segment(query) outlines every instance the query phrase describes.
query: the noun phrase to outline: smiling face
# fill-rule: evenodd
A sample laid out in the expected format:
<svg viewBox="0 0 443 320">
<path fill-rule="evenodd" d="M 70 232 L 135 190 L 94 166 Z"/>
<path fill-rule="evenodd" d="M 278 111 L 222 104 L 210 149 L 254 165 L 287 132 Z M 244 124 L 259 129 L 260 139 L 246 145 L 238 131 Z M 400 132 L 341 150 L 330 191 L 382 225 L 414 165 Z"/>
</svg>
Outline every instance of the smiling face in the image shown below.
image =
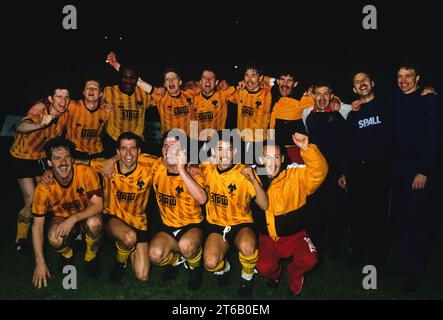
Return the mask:
<svg viewBox="0 0 443 320">
<path fill-rule="evenodd" d="M 131 171 L 135 168 L 139 155 L 141 151 L 137 145 L 137 141 L 133 139 L 122 139 L 119 146 L 116 150 L 120 160 L 121 168 L 124 173 L 130 171 Z"/>
<path fill-rule="evenodd" d="M 53 96 L 52 97 L 48 97 L 48 101 L 51 103 L 50 108 L 50 114 L 58 116 L 62 114 L 66 111 L 70 101 L 70 97 L 69 92 L 67 89 L 56 89 Z"/>
<path fill-rule="evenodd" d="M 71 179 L 73 172 L 72 173 L 73 162 L 74 162 L 69 149 L 62 147 L 56 147 L 51 152 L 51 160 L 48 160 L 48 164 L 53 170 L 54 175 L 57 180 L 61 182 L 69 181 Z"/>
<path fill-rule="evenodd" d="M 164 86 L 171 96 L 177 96 L 180 92 L 180 86 L 182 85 L 182 81 L 178 75 L 178 74 L 172 71 L 170 71 L 165 74 L 164 79 Z"/>
<path fill-rule="evenodd" d="M 295 80 L 293 76 L 289 75 L 281 75 L 279 79 L 278 80 L 278 88 L 281 95 L 281 96 L 286 97 L 290 95 L 295 87 L 297 86 L 298 82 L 295 82 Z"/>
<path fill-rule="evenodd" d="M 247 69 L 244 75 L 244 80 L 246 88 L 249 91 L 258 91 L 260 88 L 260 82 L 262 77 L 260 75 L 258 71 L 252 68 L 248 68 L 250 69 Z"/>
<path fill-rule="evenodd" d="M 128 68 L 122 70 L 121 73 L 119 85 L 120 91 L 128 95 L 132 95 L 134 92 L 137 85 L 138 76 L 137 75 L 136 71 Z"/>
<path fill-rule="evenodd" d="M 92 80 L 85 82 L 85 87 L 83 92 L 84 100 L 90 102 L 94 103 L 98 101 L 102 97 L 103 93 L 101 90 L 100 84 L 96 81 Z"/>
<path fill-rule="evenodd" d="M 263 150 L 263 159 L 266 172 L 269 178 L 273 178 L 277 176 L 280 171 L 281 168 L 284 161 L 284 157 L 281 153 L 280 147 L 278 146 L 265 146 Z"/>
<path fill-rule="evenodd" d="M 397 82 L 398 86 L 400 89 L 404 94 L 408 94 L 412 93 L 416 91 L 418 87 L 418 83 L 420 79 L 420 75 L 417 75 L 416 70 L 412 69 L 400 68 L 397 73 Z"/>
<path fill-rule="evenodd" d="M 230 142 L 226 141 L 218 141 L 217 143 L 217 147 L 215 151 L 215 157 L 218 168 L 222 170 L 227 168 L 230 167 L 233 162 L 235 151 Z"/>
<path fill-rule="evenodd" d="M 353 79 L 353 89 L 354 93 L 358 94 L 361 98 L 365 98 L 371 96 L 373 93 L 373 88 L 375 85 L 368 74 L 361 72 L 355 75 Z"/>
<path fill-rule="evenodd" d="M 213 94 L 218 83 L 217 79 L 216 78 L 215 73 L 209 70 L 205 70 L 202 74 L 201 81 L 200 79 L 202 91 L 204 95 L 209 96 Z"/>
<path fill-rule="evenodd" d="M 330 88 L 326 86 L 320 86 L 314 88 L 314 97 L 316 105 L 317 108 L 322 111 L 326 110 L 333 96 L 332 95 Z"/>
</svg>

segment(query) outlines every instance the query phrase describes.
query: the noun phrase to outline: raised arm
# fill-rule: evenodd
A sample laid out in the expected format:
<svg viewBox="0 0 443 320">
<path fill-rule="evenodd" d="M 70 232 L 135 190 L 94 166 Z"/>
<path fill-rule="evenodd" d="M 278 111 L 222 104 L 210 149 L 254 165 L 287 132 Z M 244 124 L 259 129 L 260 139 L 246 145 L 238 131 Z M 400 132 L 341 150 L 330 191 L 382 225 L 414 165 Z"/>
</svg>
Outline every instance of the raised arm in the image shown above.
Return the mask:
<svg viewBox="0 0 443 320">
<path fill-rule="evenodd" d="M 262 187 L 258 180 L 257 180 L 256 176 L 252 167 L 247 167 L 242 170 L 242 173 L 253 185 L 256 195 L 255 201 L 259 207 L 263 210 L 266 210 L 269 206 L 269 200 L 266 192 Z"/>
<path fill-rule="evenodd" d="M 207 201 L 207 193 L 197 182 L 190 174 L 185 167 L 186 157 L 183 151 L 179 147 L 176 152 L 177 152 L 178 161 L 177 168 L 179 173 L 192 197 L 201 205 L 204 205 Z"/>
</svg>

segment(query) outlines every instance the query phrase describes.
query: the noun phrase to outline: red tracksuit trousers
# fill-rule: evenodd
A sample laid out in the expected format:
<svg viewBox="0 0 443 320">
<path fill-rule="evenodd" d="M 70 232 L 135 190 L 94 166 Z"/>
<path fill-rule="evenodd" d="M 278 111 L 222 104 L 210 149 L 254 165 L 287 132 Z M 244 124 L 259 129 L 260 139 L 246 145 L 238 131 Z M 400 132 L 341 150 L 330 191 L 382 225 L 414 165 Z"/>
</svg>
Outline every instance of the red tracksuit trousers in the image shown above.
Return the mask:
<svg viewBox="0 0 443 320">
<path fill-rule="evenodd" d="M 315 248 L 305 230 L 290 236 L 280 237 L 276 242 L 267 235 L 259 234 L 259 257 L 256 267 L 260 275 L 270 280 L 277 280 L 280 276 L 282 269 L 280 262 L 281 259 L 289 258 L 293 259 L 287 268 L 287 274 L 289 281 L 289 288 L 294 293 L 300 293 L 303 283 L 303 274 L 310 270 L 316 265 L 318 258 Z"/>
</svg>

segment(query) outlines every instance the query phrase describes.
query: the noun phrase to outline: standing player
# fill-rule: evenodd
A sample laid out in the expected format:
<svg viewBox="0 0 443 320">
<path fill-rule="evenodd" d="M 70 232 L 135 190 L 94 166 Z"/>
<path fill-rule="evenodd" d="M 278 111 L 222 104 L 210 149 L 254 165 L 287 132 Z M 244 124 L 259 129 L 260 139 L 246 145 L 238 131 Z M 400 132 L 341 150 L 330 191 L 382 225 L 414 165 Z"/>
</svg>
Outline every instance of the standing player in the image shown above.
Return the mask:
<svg viewBox="0 0 443 320">
<path fill-rule="evenodd" d="M 230 265 L 225 256 L 230 247 L 235 246 L 239 252 L 239 259 L 242 266 L 242 280 L 239 295 L 248 296 L 252 293 L 253 275 L 258 256 L 256 236 L 253 230 L 253 219 L 249 203 L 254 199 L 258 206 L 264 210 L 268 208 L 268 198 L 252 168 L 241 164 L 234 164 L 233 159 L 237 150 L 233 145 L 232 141 L 220 139 L 217 143 L 215 154 L 216 164 L 208 163 L 202 164 L 203 173 L 209 196 L 209 200 L 206 206 L 207 234 L 204 250 L 205 268 L 219 277 L 217 281 L 220 287 L 227 284 Z"/>
<path fill-rule="evenodd" d="M 137 86 L 138 75 L 136 70 L 130 67 L 124 67 L 120 69 L 120 80 L 118 85 L 105 87 L 103 96 L 106 103 L 111 105 L 112 111 L 106 126 L 106 135 L 102 138 L 105 145 L 105 152 L 106 156 L 113 156 L 115 151 L 115 143 L 120 135 L 124 132 L 132 132 L 143 139 L 144 123 L 146 110 L 151 103 L 151 96 Z"/>
<path fill-rule="evenodd" d="M 44 146 L 49 139 L 59 136 L 62 132 L 67 120 L 66 110 L 70 101 L 69 92 L 66 88 L 58 88 L 54 90 L 53 95 L 48 97 L 49 106 L 39 115 L 28 114 L 17 126 L 15 139 L 10 150 L 17 177 L 22 193 L 25 206 L 20 211 L 18 215 L 18 225 L 16 239 L 16 251 L 22 253 L 28 253 L 27 237 L 32 218 L 31 209 L 35 186 L 35 181 L 39 181 L 44 168 L 43 160 L 45 157 Z"/>
<path fill-rule="evenodd" d="M 141 137 L 131 132 L 124 132 L 117 139 L 117 151 L 118 161 L 113 165 L 113 177 L 104 176 L 105 205 L 103 217 L 106 224 L 105 228 L 108 234 L 116 239 L 117 257 L 109 278 L 112 283 L 120 283 L 127 267 L 127 262 L 130 257 L 134 273 L 139 281 L 147 281 L 149 277 L 149 270 L 150 264 L 148 254 L 149 247 L 147 230 L 148 224 L 145 209 L 147 205 L 151 187 L 153 175 L 159 162 L 157 158 L 146 154 L 140 154 Z M 90 162 L 92 167 L 99 171 L 105 166 L 105 159 L 95 159 Z"/>
<path fill-rule="evenodd" d="M 146 94 L 152 94 L 153 105 L 156 105 L 160 116 L 162 134 L 173 129 L 180 129 L 184 131 L 188 137 L 190 134 L 190 128 L 191 120 L 195 120 L 195 116 L 193 110 L 193 105 L 194 91 L 190 89 L 185 91 L 181 89 L 182 81 L 178 71 L 172 68 L 168 68 L 163 74 L 165 92 L 160 90 L 156 90 L 148 83 L 140 79 L 134 78 L 132 79 L 137 86 L 137 90 L 144 90 Z M 120 70 L 120 64 L 117 60 L 116 55 L 112 52 L 108 55 L 107 60 L 117 71 Z"/>
<path fill-rule="evenodd" d="M 190 270 L 188 289 L 197 290 L 202 285 L 202 269 L 201 265 L 203 234 L 202 223 L 204 219 L 200 207 L 206 203 L 207 197 L 202 176 L 198 173 L 193 177 L 188 173 L 185 167 L 186 159 L 184 153 L 180 148 L 179 143 L 176 137 L 165 135 L 162 148 L 163 160 L 154 176 L 153 184 L 162 221 L 160 232 L 155 235 L 150 246 L 149 255 L 152 262 L 161 266 L 168 266 L 163 275 L 164 282 L 174 279 L 178 270 L 177 265 L 183 256 L 186 261 L 186 265 Z"/>
<path fill-rule="evenodd" d="M 103 157 L 103 149 L 102 137 L 103 130 L 111 114 L 102 102 L 103 91 L 100 83 L 96 80 L 87 80 L 84 85 L 83 100 L 80 100 L 71 102 L 68 112 L 69 116 L 68 118 L 66 138 L 72 141 L 75 145 L 75 159 L 90 159 Z"/>
<path fill-rule="evenodd" d="M 47 277 L 51 276 L 45 260 L 43 250 L 45 218 L 47 214 L 52 213 L 48 233 L 49 243 L 62 256 L 62 266 L 72 264 L 73 252 L 70 242 L 75 236 L 79 229 L 85 234 L 86 250 L 84 258 L 88 274 L 92 277 L 97 277 L 100 273 L 96 257 L 102 233 L 102 226 L 101 213 L 103 209 L 102 193 L 99 178 L 92 168 L 79 164 L 74 164 L 72 156 L 73 146 L 70 141 L 63 139 L 54 139 L 47 142 L 46 153 L 49 167 L 52 168 L 55 182 L 50 184 L 39 183 L 36 188 L 32 208 L 32 212 L 34 217 L 32 229 L 33 235 L 33 242 L 36 264 L 33 279 L 34 286 L 41 288 L 42 284 L 47 287 Z"/>
<path fill-rule="evenodd" d="M 80 159 L 89 160 L 94 158 L 103 157 L 103 150 L 102 135 L 104 127 L 110 115 L 111 109 L 107 103 L 102 102 L 103 90 L 98 80 L 88 80 L 84 82 L 83 99 L 76 101 L 71 101 L 69 105 L 67 124 L 66 138 L 74 143 L 75 147 L 74 159 Z M 45 104 L 40 102 L 34 105 L 29 111 L 30 114 L 37 115 L 41 115 L 46 107 Z"/>
<path fill-rule="evenodd" d="M 199 139 L 201 141 L 207 141 L 209 136 L 213 135 L 208 132 L 205 134 L 204 130 L 208 129 L 212 129 L 216 131 L 219 131 L 225 128 L 228 111 L 227 103 L 229 98 L 235 91 L 235 87 L 230 87 L 224 90 L 219 89 L 217 90 L 218 81 L 215 72 L 209 69 L 206 69 L 202 72 L 199 84 L 201 89 L 194 99 L 194 110 L 198 121 Z"/>
</svg>

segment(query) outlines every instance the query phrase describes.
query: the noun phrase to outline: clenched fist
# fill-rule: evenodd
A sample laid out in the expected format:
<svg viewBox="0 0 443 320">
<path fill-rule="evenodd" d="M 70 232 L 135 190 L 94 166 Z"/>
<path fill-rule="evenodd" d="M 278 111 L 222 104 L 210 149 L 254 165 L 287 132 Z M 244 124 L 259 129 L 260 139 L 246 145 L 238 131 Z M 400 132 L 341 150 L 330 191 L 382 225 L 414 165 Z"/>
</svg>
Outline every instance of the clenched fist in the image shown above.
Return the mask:
<svg viewBox="0 0 443 320">
<path fill-rule="evenodd" d="M 298 133 L 296 133 L 292 135 L 292 137 L 294 144 L 300 148 L 301 150 L 305 150 L 309 149 L 309 141 L 308 136 Z"/>
</svg>

